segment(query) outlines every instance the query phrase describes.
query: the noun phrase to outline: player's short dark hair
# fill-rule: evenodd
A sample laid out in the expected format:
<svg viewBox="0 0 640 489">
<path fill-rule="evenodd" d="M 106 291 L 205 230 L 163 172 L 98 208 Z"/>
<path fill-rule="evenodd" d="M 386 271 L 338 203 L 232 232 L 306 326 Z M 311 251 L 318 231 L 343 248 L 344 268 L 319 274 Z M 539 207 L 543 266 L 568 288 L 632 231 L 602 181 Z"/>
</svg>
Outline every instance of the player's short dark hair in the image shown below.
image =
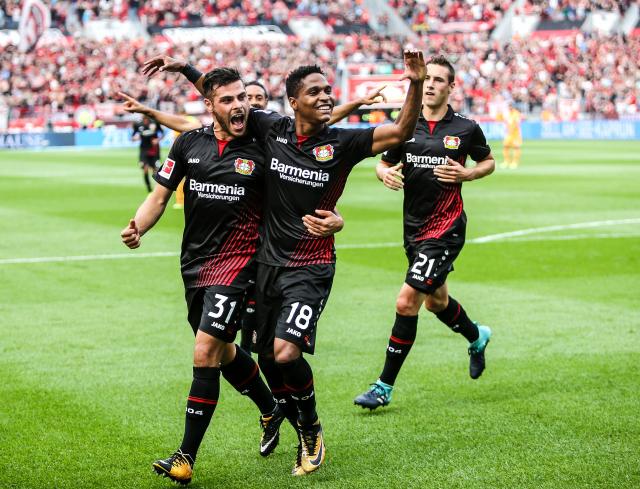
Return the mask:
<svg viewBox="0 0 640 489">
<path fill-rule="evenodd" d="M 441 55 L 437 55 L 430 58 L 426 63 L 426 65 L 433 64 L 446 67 L 449 71 L 448 82 L 452 84 L 455 80 L 455 71 L 453 66 L 449 60 L 445 56 Z"/>
<path fill-rule="evenodd" d="M 245 87 L 252 86 L 257 86 L 263 90 L 266 99 L 269 99 L 269 94 L 267 90 L 261 83 L 256 80 L 255 80 L 245 83 Z"/>
<path fill-rule="evenodd" d="M 317 73 L 325 76 L 325 74 L 319 66 L 315 65 L 303 65 L 295 69 L 289 73 L 285 81 L 287 97 L 296 97 L 301 88 L 303 79 L 312 74 Z"/>
<path fill-rule="evenodd" d="M 216 68 L 206 73 L 203 83 L 203 88 L 205 96 L 209 97 L 215 89 L 221 86 L 225 86 L 242 79 L 240 74 L 236 68 L 221 67 L 220 68 Z"/>
</svg>

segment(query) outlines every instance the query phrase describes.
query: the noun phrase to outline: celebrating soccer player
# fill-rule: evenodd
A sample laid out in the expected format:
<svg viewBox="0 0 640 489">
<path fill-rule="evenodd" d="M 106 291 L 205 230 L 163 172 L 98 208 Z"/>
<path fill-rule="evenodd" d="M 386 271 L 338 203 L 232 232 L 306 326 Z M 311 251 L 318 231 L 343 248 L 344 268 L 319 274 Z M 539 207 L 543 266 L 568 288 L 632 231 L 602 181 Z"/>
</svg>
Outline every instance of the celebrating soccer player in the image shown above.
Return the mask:
<svg viewBox="0 0 640 489">
<path fill-rule="evenodd" d="M 414 134 L 400 146 L 385 153 L 376 169 L 377 176 L 389 189 L 404 190 L 404 245 L 409 264 L 405 279 L 396 301 L 396 316 L 387 348 L 385 363 L 379 378 L 368 391 L 355 398 L 355 404 L 372 409 L 389 404 L 396 379 L 416 337 L 418 316 L 422 304 L 442 322 L 468 340 L 470 360 L 469 373 L 476 380 L 485 368 L 484 352 L 491 336 L 491 330 L 469 319 L 464 308 L 449 295 L 446 279 L 465 242 L 466 220 L 461 194 L 461 182 L 482 178 L 493 172 L 495 163 L 482 131 L 477 123 L 454 112 L 447 102 L 455 84 L 455 69 L 445 57 L 437 56 L 427 61 L 427 73 L 424 85 L 423 110 Z M 478 164 L 469 169 L 464 165 L 468 155 Z"/>
<path fill-rule="evenodd" d="M 182 245 L 181 266 L 188 309 L 188 320 L 195 334 L 193 378 L 187 402 L 184 436 L 180 448 L 169 458 L 153 463 L 156 472 L 181 483 L 189 483 L 198 449 L 218 403 L 220 373 L 238 390 L 252 399 L 260 409 L 263 432 L 260 449 L 262 455 L 268 455 L 278 443 L 279 424 L 271 421 L 279 410 L 270 391 L 261 379 L 257 364 L 244 352 L 233 344 L 238 327 L 238 318 L 246 298 L 246 290 L 255 279 L 254 256 L 258 242 L 258 229 L 261 217 L 264 164 L 264 152 L 254 138 L 244 136 L 249 108 L 244 86 L 237 71 L 225 67 L 208 73 L 204 78 L 205 103 L 214 120 L 214 125 L 186 132 L 177 138 L 163 167 L 155 176 L 158 185 L 137 211 L 135 216 L 121 234 L 123 242 L 130 248 L 138 248 L 142 236 L 160 219 L 173 190 L 185 176 L 187 184 L 185 195 L 185 228 Z"/>
</svg>

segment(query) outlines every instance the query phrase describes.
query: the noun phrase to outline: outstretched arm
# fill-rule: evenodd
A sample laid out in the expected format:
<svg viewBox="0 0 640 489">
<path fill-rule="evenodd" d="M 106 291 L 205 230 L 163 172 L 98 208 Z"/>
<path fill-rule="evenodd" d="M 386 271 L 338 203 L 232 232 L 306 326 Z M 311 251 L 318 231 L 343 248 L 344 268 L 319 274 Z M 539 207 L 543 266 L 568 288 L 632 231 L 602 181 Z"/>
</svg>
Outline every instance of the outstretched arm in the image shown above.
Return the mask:
<svg viewBox="0 0 640 489">
<path fill-rule="evenodd" d="M 362 98 L 334 107 L 331 118 L 328 123 L 330 125 L 334 124 L 345 118 L 355 110 L 364 105 L 371 105 L 375 103 L 386 102 L 386 98 L 382 92 L 386 87 L 386 84 L 369 92 Z"/>
<path fill-rule="evenodd" d="M 426 67 L 422 51 L 406 50 L 404 54 L 405 71 L 401 79 L 410 79 L 410 85 L 402 108 L 396 120 L 393 124 L 386 124 L 376 127 L 373 134 L 372 154 L 377 154 L 400 144 L 409 138 L 415 130 L 416 125 L 420 112 L 422 104 L 423 83 L 426 75 Z"/>
<path fill-rule="evenodd" d="M 119 92 L 118 95 L 124 99 L 123 108 L 126 112 L 133 113 L 140 113 L 148 116 L 154 119 L 159 123 L 177 132 L 184 132 L 202 127 L 200 123 L 185 117 L 156 110 L 149 107 L 139 102 L 139 101 L 123 92 Z"/>
<path fill-rule="evenodd" d="M 138 209 L 133 219 L 131 219 L 127 227 L 121 231 L 121 238 L 123 243 L 129 248 L 134 249 L 139 247 L 141 238 L 148 230 L 152 228 L 162 215 L 170 198 L 173 191 L 159 184 L 158 184 L 141 205 Z"/>
</svg>

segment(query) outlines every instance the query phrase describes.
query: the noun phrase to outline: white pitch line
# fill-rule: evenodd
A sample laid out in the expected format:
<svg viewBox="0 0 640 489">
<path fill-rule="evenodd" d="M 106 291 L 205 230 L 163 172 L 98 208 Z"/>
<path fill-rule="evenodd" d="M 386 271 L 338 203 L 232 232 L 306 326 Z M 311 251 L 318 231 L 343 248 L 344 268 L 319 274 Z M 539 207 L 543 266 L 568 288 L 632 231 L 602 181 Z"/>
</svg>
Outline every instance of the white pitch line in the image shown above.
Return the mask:
<svg viewBox="0 0 640 489">
<path fill-rule="evenodd" d="M 56 262 L 83 261 L 104 260 L 125 259 L 157 257 L 179 256 L 179 253 L 175 252 L 148 252 L 146 253 L 133 253 L 111 254 L 84 255 L 74 256 L 41 257 L 27 258 L 0 259 L 0 265 L 7 264 L 49 263 Z"/>
<path fill-rule="evenodd" d="M 618 225 L 623 224 L 640 224 L 640 217 L 627 219 L 598 221 L 532 228 L 484 236 L 466 241 L 471 244 L 480 244 L 504 240 L 513 242 L 534 241 L 572 240 L 589 238 L 615 238 L 638 237 L 638 234 L 613 233 L 587 234 L 579 234 L 560 236 L 530 236 L 535 234 L 573 229 L 583 229 Z M 158 257 L 179 257 L 179 252 L 130 252 L 127 253 L 45 257 L 0 259 L 0 265 L 84 261 L 130 259 Z M 402 247 L 402 242 L 383 242 L 381 243 L 349 244 L 336 245 L 336 249 L 369 249 Z"/>
<path fill-rule="evenodd" d="M 575 229 L 583 229 L 618 225 L 623 224 L 640 224 L 640 218 L 629 218 L 631 219 L 608 220 L 579 223 L 531 228 L 495 234 L 472 239 L 467 242 L 472 243 L 483 243 L 495 241 L 534 234 Z"/>
</svg>

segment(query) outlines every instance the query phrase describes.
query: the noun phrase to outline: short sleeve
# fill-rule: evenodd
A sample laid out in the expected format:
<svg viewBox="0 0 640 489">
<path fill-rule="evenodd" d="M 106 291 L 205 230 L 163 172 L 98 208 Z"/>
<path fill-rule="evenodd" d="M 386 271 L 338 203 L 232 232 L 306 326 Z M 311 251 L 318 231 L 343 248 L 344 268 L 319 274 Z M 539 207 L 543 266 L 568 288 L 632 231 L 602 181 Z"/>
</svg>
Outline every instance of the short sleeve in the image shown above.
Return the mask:
<svg viewBox="0 0 640 489">
<path fill-rule="evenodd" d="M 386 151 L 382 154 L 381 160 L 387 163 L 396 164 L 400 162 L 402 157 L 403 149 L 403 144 L 392 148 Z"/>
<path fill-rule="evenodd" d="M 264 141 L 273 125 L 280 120 L 285 117 L 275 112 L 268 110 L 261 110 L 251 108 L 249 114 L 248 123 L 248 127 L 253 136 L 260 140 Z"/>
<path fill-rule="evenodd" d="M 185 175 L 185 170 L 186 168 L 184 154 L 184 135 L 180 135 L 174 142 L 167 157 L 164 162 L 160 170 L 158 170 L 154 176 L 155 181 L 161 185 L 172 190 L 176 190 L 179 184 Z"/>
<path fill-rule="evenodd" d="M 373 138 L 373 133 L 376 128 L 368 128 L 366 129 L 343 129 L 340 137 L 346 149 L 345 159 L 349 161 L 354 165 L 366 158 L 374 156 L 372 152 Z"/>
<path fill-rule="evenodd" d="M 475 161 L 479 161 L 483 160 L 491 153 L 491 149 L 487 143 L 486 139 L 482 130 L 478 124 L 475 124 L 475 127 L 471 137 L 471 141 L 468 152 L 469 156 Z"/>
</svg>

